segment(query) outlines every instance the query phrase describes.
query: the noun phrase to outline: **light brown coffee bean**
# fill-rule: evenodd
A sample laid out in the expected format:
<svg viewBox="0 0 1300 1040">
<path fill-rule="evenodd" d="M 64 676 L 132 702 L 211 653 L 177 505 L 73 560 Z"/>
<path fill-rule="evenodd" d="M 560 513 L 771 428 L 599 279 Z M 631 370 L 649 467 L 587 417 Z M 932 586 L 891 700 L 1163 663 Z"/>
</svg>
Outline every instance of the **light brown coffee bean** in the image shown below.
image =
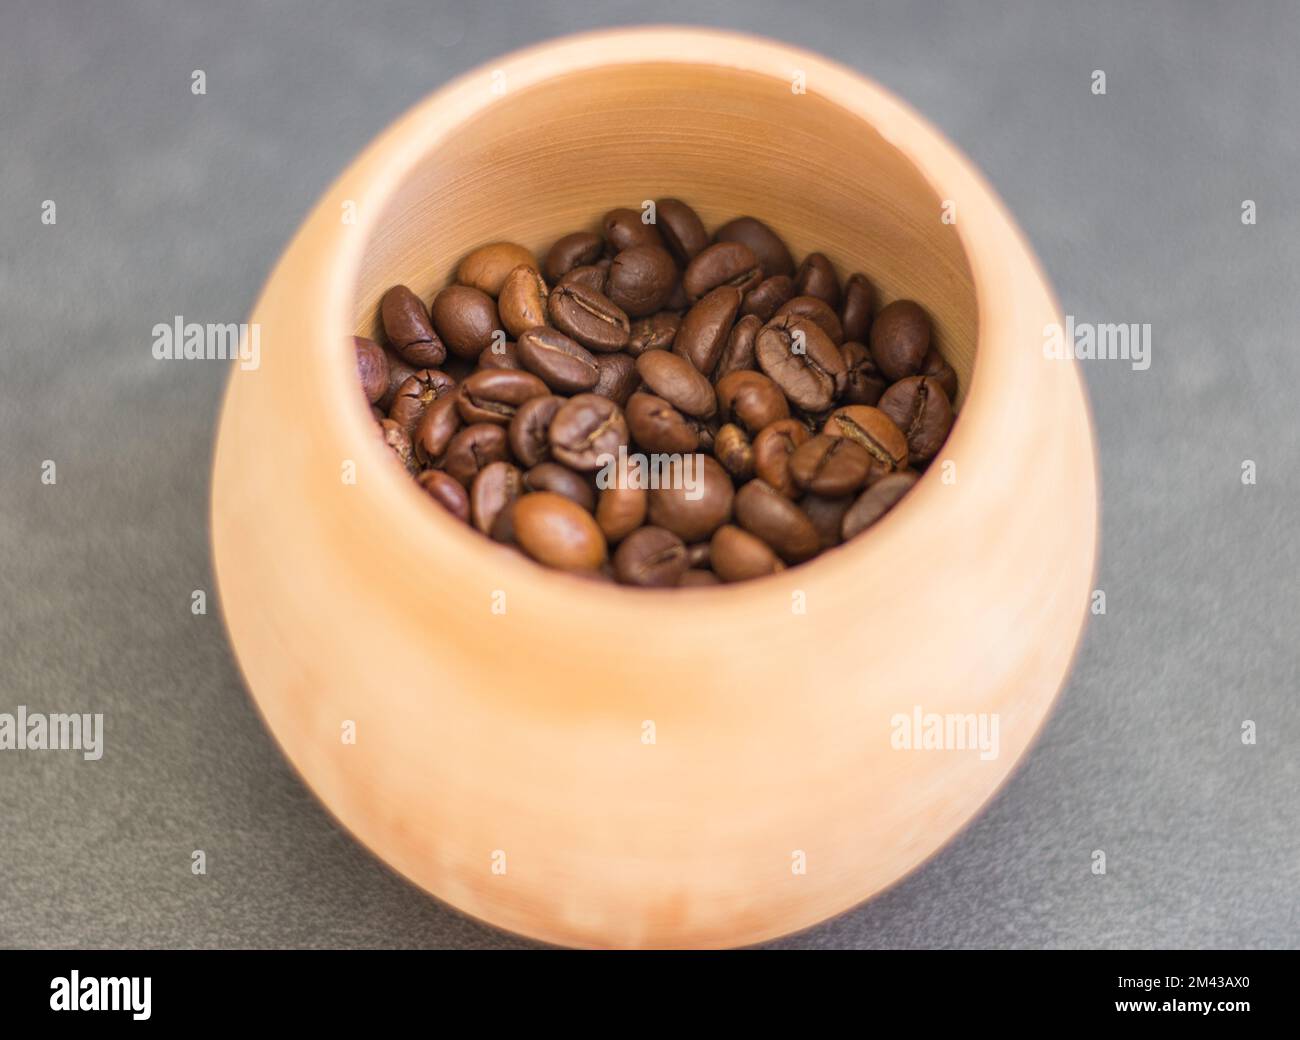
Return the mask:
<svg viewBox="0 0 1300 1040">
<path fill-rule="evenodd" d="M 877 408 L 863 405 L 849 405 L 835 409 L 826 420 L 822 430 L 823 434 L 833 437 L 848 437 L 867 450 L 873 459 L 868 484 L 892 471 L 907 466 L 908 446 L 906 436 L 888 416 Z"/>
<path fill-rule="evenodd" d="M 492 297 L 478 289 L 465 285 L 454 285 L 441 290 L 434 298 L 431 311 L 434 327 L 446 347 L 458 357 L 469 360 L 476 360 L 483 350 L 492 344 L 494 334 L 501 328 L 495 302 Z"/>
<path fill-rule="evenodd" d="M 723 525 L 712 536 L 710 557 L 714 573 L 725 582 L 743 581 L 772 574 L 784 569 L 781 561 L 773 550 L 761 539 L 735 525 Z"/>
<path fill-rule="evenodd" d="M 729 286 L 739 290 L 742 296 L 758 285 L 764 278 L 755 253 L 741 242 L 718 242 L 706 248 L 690 261 L 682 275 L 682 285 L 689 300 L 697 301 L 719 286 Z"/>
<path fill-rule="evenodd" d="M 744 485 L 735 495 L 735 513 L 738 525 L 764 542 L 788 564 L 799 563 L 814 556 L 820 548 L 820 541 L 811 521 L 796 504 L 760 479 L 755 479 Z"/>
<path fill-rule="evenodd" d="M 887 475 L 877 481 L 857 498 L 843 516 L 841 534 L 846 541 L 874 524 L 896 505 L 917 482 L 919 476 L 911 470 Z"/>
<path fill-rule="evenodd" d="M 864 486 L 872 466 L 872 458 L 862 446 L 848 438 L 819 435 L 799 446 L 789 457 L 789 473 L 796 486 L 802 491 L 825 497 L 841 497 L 855 493 Z"/>
<path fill-rule="evenodd" d="M 536 269 L 538 265 L 530 251 L 519 245 L 507 242 L 498 242 L 486 245 L 474 250 L 463 258 L 457 270 L 456 280 L 460 285 L 471 287 L 492 297 L 497 296 L 509 273 L 518 266 L 526 265 Z"/>
<path fill-rule="evenodd" d="M 560 284 L 549 296 L 548 311 L 552 324 L 590 350 L 606 352 L 618 351 L 627 344 L 630 332 L 630 322 L 626 313 L 600 292 L 580 283 Z"/>
<path fill-rule="evenodd" d="M 442 470 L 426 469 L 418 475 L 417 482 L 435 501 L 460 521 L 468 523 L 470 519 L 470 505 L 469 496 L 462 484 Z"/>
<path fill-rule="evenodd" d="M 596 521 L 610 544 L 615 544 L 645 523 L 648 505 L 647 491 L 641 487 L 611 486 L 600 489 L 596 509 Z"/>
<path fill-rule="evenodd" d="M 742 428 L 732 423 L 727 423 L 721 427 L 715 439 L 713 448 L 714 456 L 736 481 L 742 483 L 752 478 L 755 473 L 755 454 L 750 439 Z"/>
<path fill-rule="evenodd" d="M 725 470 L 710 456 L 697 454 L 685 457 L 680 466 L 665 467 L 671 471 L 669 486 L 649 489 L 647 516 L 650 524 L 668 529 L 688 543 L 704 540 L 731 517 L 734 488 Z"/>
<path fill-rule="evenodd" d="M 529 469 L 523 476 L 523 487 L 526 492 L 551 491 L 562 495 L 589 511 L 594 510 L 596 499 L 595 489 L 587 478 L 567 467 L 554 462 L 543 462 Z"/>
<path fill-rule="evenodd" d="M 498 299 L 498 312 L 503 326 L 510 335 L 517 338 L 530 328 L 546 324 L 548 289 L 542 275 L 531 265 L 520 265 L 510 272 L 502 284 Z"/>
<path fill-rule="evenodd" d="M 825 332 L 813 320 L 793 315 L 775 318 L 758 332 L 755 342 L 755 352 L 760 367 L 781 389 L 793 404 L 809 412 L 818 412 L 829 408 L 844 389 L 847 373 L 842 356 Z"/>
<path fill-rule="evenodd" d="M 637 370 L 647 387 L 686 415 L 705 419 L 715 414 L 717 402 L 714 390 L 708 379 L 685 358 L 666 351 L 649 351 L 636 359 Z"/>
<path fill-rule="evenodd" d="M 638 392 L 631 395 L 625 412 L 631 437 L 639 447 L 649 452 L 674 454 L 694 452 L 699 447 L 699 435 L 696 427 L 665 399 L 652 394 Z"/>
<path fill-rule="evenodd" d="M 760 431 L 753 442 L 755 471 L 758 477 L 787 497 L 793 498 L 797 489 L 789 472 L 789 459 L 795 450 L 812 436 L 806 425 L 794 418 L 779 421 Z"/>
<path fill-rule="evenodd" d="M 489 534 L 499 513 L 518 498 L 523 493 L 523 482 L 521 472 L 517 467 L 506 461 L 497 461 L 487 465 L 474 476 L 469 495 L 471 523 L 482 534 Z"/>
<path fill-rule="evenodd" d="M 591 514 L 580 506 L 558 493 L 544 491 L 527 494 L 516 501 L 511 510 L 515 540 L 528 555 L 547 566 L 566 571 L 596 571 L 606 562 L 607 551 L 604 537 Z"/>
<path fill-rule="evenodd" d="M 715 385 L 720 417 L 725 422 L 735 422 L 751 435 L 755 435 L 764 428 L 790 416 L 789 405 L 783 392 L 772 379 L 762 373 L 753 371 L 738 371 L 724 377 Z"/>
</svg>

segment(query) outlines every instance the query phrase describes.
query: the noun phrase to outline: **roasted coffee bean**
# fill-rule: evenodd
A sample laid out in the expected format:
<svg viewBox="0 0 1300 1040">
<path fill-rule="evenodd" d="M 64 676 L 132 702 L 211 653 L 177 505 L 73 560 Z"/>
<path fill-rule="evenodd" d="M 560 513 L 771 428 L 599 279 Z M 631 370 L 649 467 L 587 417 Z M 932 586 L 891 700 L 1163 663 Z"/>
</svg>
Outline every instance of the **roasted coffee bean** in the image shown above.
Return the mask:
<svg viewBox="0 0 1300 1040">
<path fill-rule="evenodd" d="M 841 532 L 845 540 L 852 538 L 875 523 L 899 502 L 918 480 L 918 474 L 910 470 L 887 475 L 874 483 L 855 500 L 843 517 Z"/>
<path fill-rule="evenodd" d="M 613 258 L 606 282 L 605 295 L 630 318 L 646 317 L 662 309 L 669 298 L 678 277 L 676 265 L 668 251 L 660 246 L 642 245 L 625 249 Z"/>
<path fill-rule="evenodd" d="M 720 416 L 723 421 L 737 423 L 752 435 L 776 422 L 789 417 L 789 408 L 787 400 L 780 388 L 766 375 L 753 371 L 738 371 L 726 376 L 716 383 L 716 392 Z"/>
<path fill-rule="evenodd" d="M 715 413 L 717 402 L 713 388 L 706 377 L 685 358 L 666 351 L 649 351 L 636 359 L 637 370 L 647 387 L 686 415 L 706 419 Z"/>
<path fill-rule="evenodd" d="M 680 316 L 690 307 L 691 303 L 685 292 L 680 277 L 675 283 L 673 291 L 665 305 L 665 309 L 676 313 Z"/>
<path fill-rule="evenodd" d="M 594 472 L 604 465 L 607 457 L 617 457 L 619 447 L 628 443 L 628 427 L 622 410 L 611 400 L 591 393 L 584 393 L 571 398 L 558 410 L 549 428 L 549 438 L 553 457 L 560 462 L 582 472 Z"/>
<path fill-rule="evenodd" d="M 843 303 L 840 314 L 843 332 L 846 340 L 867 343 L 874 306 L 874 290 L 864 274 L 855 273 L 846 281 L 843 293 Z"/>
<path fill-rule="evenodd" d="M 754 439 L 753 444 L 755 473 L 770 486 L 775 488 L 786 497 L 794 497 L 796 489 L 789 471 L 789 458 L 797 448 L 809 440 L 812 436 L 806 425 L 796 419 L 787 419 L 776 422 L 760 431 Z"/>
<path fill-rule="evenodd" d="M 434 369 L 425 369 L 417 372 L 404 381 L 397 393 L 389 410 L 389 418 L 399 423 L 409 436 L 413 435 L 425 412 L 435 400 L 455 392 L 456 382 L 444 372 Z"/>
<path fill-rule="evenodd" d="M 529 329 L 546 323 L 548 291 L 542 275 L 531 265 L 521 265 L 510 272 L 503 283 L 498 298 L 498 311 L 501 322 L 507 332 L 516 338 Z"/>
<path fill-rule="evenodd" d="M 664 244 L 656 224 L 644 222 L 641 210 L 626 208 L 617 208 L 606 213 L 602 221 L 606 241 L 615 254 L 624 250 L 641 245 L 663 246 Z"/>
<path fill-rule="evenodd" d="M 677 588 L 711 586 L 721 584 L 720 579 L 710 570 L 692 568 L 684 572 L 678 582 Z"/>
<path fill-rule="evenodd" d="M 400 285 L 388 289 L 381 301 L 381 321 L 389 346 L 416 368 L 426 368 L 439 366 L 446 360 L 446 348 L 435 332 L 425 305 L 408 287 Z"/>
<path fill-rule="evenodd" d="M 680 464 L 668 467 L 672 479 L 649 491 L 647 515 L 650 524 L 668 529 L 688 543 L 709 538 L 716 529 L 730 519 L 735 491 L 729 476 L 711 456 L 697 454 L 684 457 Z"/>
<path fill-rule="evenodd" d="M 617 543 L 644 523 L 648 506 L 647 491 L 641 487 L 611 486 L 599 490 L 595 515 L 598 525 L 610 544 Z"/>
<path fill-rule="evenodd" d="M 588 390 L 596 385 L 600 372 L 595 357 L 583 347 L 559 330 L 544 326 L 539 326 L 528 330 L 521 335 L 516 348 L 519 361 L 523 368 L 537 376 L 553 391 L 566 394 Z"/>
<path fill-rule="evenodd" d="M 583 346 L 591 350 L 610 352 L 622 349 L 627 343 L 630 332 L 630 322 L 626 313 L 600 292 L 577 282 L 559 285 L 549 296 L 549 313 L 552 323 Z"/>
<path fill-rule="evenodd" d="M 688 417 L 688 421 L 694 425 L 699 438 L 700 450 L 711 452 L 714 447 L 716 435 L 722 424 L 716 415 L 704 420 Z"/>
<path fill-rule="evenodd" d="M 793 259 L 787 247 L 771 228 L 755 218 L 746 216 L 734 219 L 717 230 L 714 237 L 717 242 L 741 242 L 753 251 L 762 268 L 764 277 L 779 275 L 793 276 L 795 269 Z"/>
<path fill-rule="evenodd" d="M 687 545 L 687 554 L 688 566 L 692 568 L 710 568 L 711 542 L 705 541 Z"/>
<path fill-rule="evenodd" d="M 839 544 L 842 540 L 841 530 L 843 518 L 854 501 L 853 495 L 834 498 L 828 498 L 812 494 L 808 494 L 799 499 L 797 503 L 811 521 L 818 534 L 821 547 L 824 550 Z"/>
<path fill-rule="evenodd" d="M 842 355 L 823 330 L 810 319 L 788 315 L 774 320 L 758 331 L 755 342 L 755 353 L 760 367 L 781 389 L 793 404 L 807 411 L 818 412 L 830 407 L 844 388 L 847 374 Z"/>
<path fill-rule="evenodd" d="M 604 241 L 600 235 L 589 231 L 577 231 L 564 236 L 555 242 L 548 252 L 544 262 L 543 270 L 546 279 L 553 284 L 576 268 L 593 264 L 601 257 L 604 247 Z"/>
<path fill-rule="evenodd" d="M 687 359 L 695 369 L 705 376 L 709 376 L 714 370 L 727 344 L 740 303 L 741 293 L 736 287 L 721 286 L 708 293 L 694 305 L 682 320 L 673 344 L 673 352 Z"/>
<path fill-rule="evenodd" d="M 750 439 L 742 428 L 729 422 L 721 427 L 715 439 L 713 448 L 714 456 L 735 480 L 743 483 L 755 475 L 755 454 Z"/>
<path fill-rule="evenodd" d="M 385 353 L 388 364 L 388 385 L 384 394 L 377 403 L 379 408 L 387 415 L 391 409 L 398 393 L 406 380 L 419 371 L 418 367 L 413 367 L 395 352 L 390 349 L 385 349 Z"/>
<path fill-rule="evenodd" d="M 762 282 L 762 271 L 754 252 L 742 243 L 734 242 L 718 242 L 706 248 L 690 261 L 682 275 L 682 284 L 688 299 L 692 301 L 698 300 L 719 286 L 728 286 L 738 289 L 742 296 Z"/>
<path fill-rule="evenodd" d="M 819 435 L 799 446 L 789 458 L 789 473 L 795 484 L 802 491 L 826 497 L 848 496 L 864 486 L 872 466 L 872 458 L 864 448 L 850 438 Z"/>
<path fill-rule="evenodd" d="M 758 317 L 751 314 L 743 317 L 733 325 L 712 375 L 715 385 L 732 372 L 755 370 L 757 364 L 755 356 L 755 340 L 762 323 Z"/>
<path fill-rule="evenodd" d="M 483 246 L 469 253 L 461 262 L 457 270 L 456 280 L 460 285 L 470 287 L 496 298 L 510 272 L 521 264 L 537 269 L 536 261 L 531 252 L 519 245 L 507 242 L 499 242 Z"/>
<path fill-rule="evenodd" d="M 507 435 L 504 426 L 492 423 L 478 423 L 463 428 L 452 437 L 444 456 L 443 469 L 468 488 L 477 474 L 490 463 L 507 459 L 508 453 Z"/>
<path fill-rule="evenodd" d="M 549 392 L 545 384 L 536 376 L 522 370 L 488 369 L 475 372 L 459 384 L 457 391 L 457 406 L 465 423 L 494 422 L 506 425 L 513 419 L 518 407 L 530 398 L 547 396 Z"/>
<path fill-rule="evenodd" d="M 523 368 L 518 358 L 517 343 L 507 341 L 500 343 L 495 342 L 480 353 L 476 367 L 476 371 L 491 369 L 518 370 Z"/>
<path fill-rule="evenodd" d="M 400 424 L 391 419 L 383 419 L 380 424 L 381 436 L 386 446 L 390 449 L 401 464 L 412 474 L 416 473 L 419 468 L 415 458 L 411 437 Z"/>
<path fill-rule="evenodd" d="M 831 437 L 847 437 L 866 449 L 873 459 L 868 484 L 886 473 L 905 467 L 908 457 L 908 445 L 906 436 L 888 416 L 877 408 L 863 405 L 849 405 L 834 410 L 826 420 L 822 432 Z"/>
<path fill-rule="evenodd" d="M 955 404 L 958 386 L 958 381 L 956 372 L 953 368 L 942 356 L 933 345 L 927 352 L 918 374 L 936 378 L 951 402 Z"/>
<path fill-rule="evenodd" d="M 713 571 L 723 582 L 733 582 L 747 580 L 775 573 L 783 569 L 783 564 L 766 542 L 739 527 L 732 525 L 723 525 L 712 536 L 710 557 Z"/>
<path fill-rule="evenodd" d="M 831 307 L 818 297 L 804 295 L 794 297 L 778 308 L 773 320 L 778 320 L 789 315 L 807 318 L 815 322 L 826 334 L 832 343 L 838 347 L 844 340 L 843 330 L 839 317 Z"/>
<path fill-rule="evenodd" d="M 612 261 L 608 259 L 603 259 L 595 264 L 576 267 L 563 276 L 556 282 L 552 291 L 561 287 L 576 284 L 581 284 L 602 294 L 605 288 L 609 269 Z"/>
<path fill-rule="evenodd" d="M 468 494 L 460 482 L 441 470 L 427 469 L 418 475 L 417 482 L 431 497 L 450 513 L 462 522 L 468 523 L 470 519 L 470 502 Z"/>
<path fill-rule="evenodd" d="M 636 369 L 634 359 L 625 352 L 595 355 L 598 372 L 597 383 L 590 389 L 593 393 L 609 398 L 621 407 L 625 407 L 630 397 L 641 381 Z"/>
<path fill-rule="evenodd" d="M 461 428 L 462 422 L 456 394 L 449 394 L 433 402 L 424 412 L 419 422 L 413 439 L 416 456 L 422 465 L 429 466 L 440 464 L 452 439 Z"/>
<path fill-rule="evenodd" d="M 469 492 L 471 523 L 481 533 L 488 534 L 501 511 L 520 497 L 523 492 L 523 476 L 517 467 L 507 461 L 497 461 L 486 465 L 474 478 Z"/>
<path fill-rule="evenodd" d="M 788 275 L 775 275 L 765 279 L 745 295 L 741 308 L 741 315 L 753 315 L 760 319 L 760 323 L 766 323 L 776 314 L 777 310 L 796 295 L 794 281 Z"/>
<path fill-rule="evenodd" d="M 646 526 L 632 532 L 619 545 L 612 558 L 615 576 L 621 583 L 646 587 L 668 587 L 676 585 L 688 566 L 686 547 L 676 534 L 659 527 Z"/>
<path fill-rule="evenodd" d="M 566 400 L 558 396 L 533 397 L 520 405 L 508 428 L 508 439 L 509 447 L 520 464 L 526 467 L 532 467 L 550 458 L 549 429 L 555 415 Z"/>
<path fill-rule="evenodd" d="M 907 438 L 909 461 L 913 467 L 929 461 L 937 454 L 947 437 L 953 423 L 953 414 L 949 400 L 938 379 L 926 376 L 912 376 L 899 381 L 889 388 L 880 399 L 878 407 L 902 430 Z"/>
<path fill-rule="evenodd" d="M 672 349 L 682 318 L 674 312 L 665 310 L 651 316 L 639 319 L 632 323 L 626 353 L 635 358 L 648 350 L 657 349 Z"/>
<path fill-rule="evenodd" d="M 457 356 L 469 360 L 476 360 L 483 350 L 490 346 L 500 326 L 496 305 L 492 297 L 480 290 L 466 285 L 454 285 L 443 289 L 434 298 L 431 310 L 433 324 L 447 349 Z"/>
<path fill-rule="evenodd" d="M 923 309 L 912 300 L 897 300 L 882 308 L 873 321 L 870 333 L 870 348 L 878 368 L 892 382 L 918 373 L 929 349 L 931 337 L 931 323 Z"/>
<path fill-rule="evenodd" d="M 818 552 L 820 543 L 817 532 L 811 521 L 796 504 L 759 478 L 744 485 L 735 495 L 735 513 L 738 525 L 764 542 L 787 564 L 798 563 L 810 558 Z"/>
<path fill-rule="evenodd" d="M 679 264 L 684 267 L 710 243 L 703 224 L 696 211 L 683 201 L 673 198 L 665 198 L 656 201 L 657 224 L 667 247 Z"/>
<path fill-rule="evenodd" d="M 676 453 L 688 453 L 697 450 L 699 443 L 697 428 L 667 401 L 660 397 L 642 392 L 631 394 L 627 405 L 626 416 L 630 434 L 638 446 L 649 452 Z"/>
<path fill-rule="evenodd" d="M 795 286 L 798 295 L 820 298 L 832 308 L 838 308 L 840 304 L 841 292 L 838 276 L 828 258 L 819 251 L 807 255 L 797 271 L 795 278 Z"/>
<path fill-rule="evenodd" d="M 529 469 L 523 476 L 523 487 L 527 492 L 550 491 L 562 495 L 589 511 L 594 510 L 596 499 L 595 491 L 588 479 L 565 466 L 552 462 L 543 462 Z"/>
<path fill-rule="evenodd" d="M 382 348 L 372 340 L 359 336 L 353 336 L 357 368 L 364 394 L 369 404 L 375 404 L 381 400 L 387 391 L 389 383 L 389 365 L 387 356 Z"/>
<path fill-rule="evenodd" d="M 543 491 L 526 494 L 515 502 L 511 509 L 515 540 L 528 555 L 547 566 L 566 571 L 597 571 L 608 558 L 605 539 L 591 514 L 571 500 L 553 492 Z"/>
<path fill-rule="evenodd" d="M 860 342 L 851 341 L 843 343 L 840 349 L 847 371 L 845 388 L 842 398 L 845 403 L 875 405 L 886 388 L 886 382 L 876 366 L 870 351 Z"/>
</svg>

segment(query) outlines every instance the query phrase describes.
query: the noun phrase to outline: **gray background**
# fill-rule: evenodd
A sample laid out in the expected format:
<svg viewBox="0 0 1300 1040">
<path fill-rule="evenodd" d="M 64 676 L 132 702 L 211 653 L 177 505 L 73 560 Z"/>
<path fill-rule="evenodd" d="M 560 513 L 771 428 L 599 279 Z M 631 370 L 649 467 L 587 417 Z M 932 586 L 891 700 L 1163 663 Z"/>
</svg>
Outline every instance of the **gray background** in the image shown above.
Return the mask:
<svg viewBox="0 0 1300 1040">
<path fill-rule="evenodd" d="M 1300 501 L 1296 287 L 1300 237 L 1292 179 L 1300 161 L 1300 18 L 1289 3 L 1238 6 L 1091 4 L 1087 13 L 1042 4 L 635 3 L 5 3 L 0 17 L 0 190 L 4 216 L 0 377 L 0 710 L 105 711 L 108 752 L 94 765 L 73 754 L 0 753 L 0 946 L 527 946 L 448 909 L 398 878 L 340 831 L 291 773 L 245 696 L 217 614 L 190 616 L 190 590 L 211 587 L 206 510 L 213 429 L 226 370 L 220 363 L 169 365 L 149 360 L 155 321 L 242 321 L 278 252 L 328 183 L 380 128 L 447 78 L 513 47 L 588 26 L 658 20 L 741 27 L 817 49 L 882 81 L 935 121 L 987 173 L 1033 241 L 1068 311 L 1089 322 L 1151 322 L 1154 364 L 1144 373 L 1117 362 L 1085 365 L 1100 443 L 1104 501 L 1100 574 L 1109 612 L 1093 620 L 1073 674 L 1041 741 L 995 801 L 935 859 L 871 903 L 781 945 L 829 947 L 1297 946 L 1300 869 L 1297 505 Z M 190 876 L 193 848 L 208 852 L 209 876 Z M 1258 226 L 1241 225 L 1241 200 L 1258 202 Z M 1091 850 L 1106 850 L 1107 876 L 1090 875 Z M 189 92 L 192 69 L 207 71 L 207 96 Z M 1108 95 L 1091 95 L 1090 72 L 1107 71 Z M 1257 461 L 1258 485 L 1242 486 L 1241 460 Z M 57 201 L 58 225 L 40 224 L 42 200 Z M 45 458 L 59 463 L 56 487 L 39 481 Z M 1242 720 L 1257 722 L 1259 744 L 1242 746 Z"/>
</svg>

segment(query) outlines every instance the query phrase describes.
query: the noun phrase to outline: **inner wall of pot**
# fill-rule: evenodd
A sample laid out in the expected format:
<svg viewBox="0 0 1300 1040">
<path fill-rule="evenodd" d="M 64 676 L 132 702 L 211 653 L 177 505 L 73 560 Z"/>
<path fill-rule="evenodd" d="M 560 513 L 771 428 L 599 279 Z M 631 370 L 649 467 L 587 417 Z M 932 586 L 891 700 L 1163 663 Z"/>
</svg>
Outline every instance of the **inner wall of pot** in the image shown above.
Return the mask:
<svg viewBox="0 0 1300 1040">
<path fill-rule="evenodd" d="M 959 403 L 965 396 L 976 352 L 977 308 L 969 264 L 954 227 L 942 221 L 942 201 L 908 160 L 861 119 L 817 96 L 814 90 L 796 95 L 789 80 L 716 67 L 652 63 L 576 72 L 495 98 L 431 153 L 393 195 L 366 249 L 356 293 L 356 332 L 378 337 L 378 300 L 391 284 L 405 283 L 427 301 L 453 278 L 459 259 L 479 245 L 504 239 L 522 244 L 541 258 L 557 237 L 577 229 L 599 230 L 601 215 L 618 205 L 639 208 L 644 200 L 675 196 L 693 205 L 710 231 L 737 215 L 752 215 L 766 222 L 784 238 L 797 262 L 815 249 L 831 258 L 842 279 L 859 270 L 867 275 L 877 291 L 877 306 L 903 296 L 917 300 L 932 314 L 936 345 L 960 375 Z"/>
</svg>

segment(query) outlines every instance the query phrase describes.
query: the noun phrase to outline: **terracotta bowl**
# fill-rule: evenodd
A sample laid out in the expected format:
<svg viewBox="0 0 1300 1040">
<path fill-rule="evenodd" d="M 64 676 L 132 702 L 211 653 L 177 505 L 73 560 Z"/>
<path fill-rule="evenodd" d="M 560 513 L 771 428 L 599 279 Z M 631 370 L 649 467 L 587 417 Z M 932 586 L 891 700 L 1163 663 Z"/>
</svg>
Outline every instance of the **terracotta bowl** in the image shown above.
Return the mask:
<svg viewBox="0 0 1300 1040">
<path fill-rule="evenodd" d="M 221 418 L 211 502 L 215 564 L 230 639 L 264 720 L 308 785 L 342 824 L 394 869 L 460 910 L 512 932 L 570 946 L 699 947 L 751 944 L 810 926 L 880 892 L 940 849 L 999 788 L 1043 724 L 1081 637 L 1094 563 L 1097 515 L 1094 449 L 1085 396 L 1074 364 L 1043 358 L 1044 326 L 1060 319 L 1049 285 L 1010 215 L 967 160 L 911 109 L 864 77 L 813 54 L 760 38 L 693 29 L 653 28 L 568 37 L 515 53 L 452 82 L 404 116 L 363 152 L 313 210 L 271 275 L 251 320 L 261 324 L 261 367 L 233 373 Z M 710 228 L 743 213 L 769 221 L 798 256 L 819 248 L 846 274 L 865 271 L 884 299 L 915 297 L 934 315 L 937 344 L 961 376 L 961 413 L 942 456 L 894 512 L 854 542 L 776 577 L 731 587 L 650 592 L 594 583 L 543 570 L 451 520 L 389 458 L 358 390 L 349 335 L 377 333 L 377 299 L 399 281 L 429 299 L 471 247 L 505 238 L 543 252 L 563 232 L 596 225 L 605 210 L 667 195 L 689 200 Z M 998 752 L 899 748 L 899 718 L 916 713 L 998 718 Z"/>
</svg>

